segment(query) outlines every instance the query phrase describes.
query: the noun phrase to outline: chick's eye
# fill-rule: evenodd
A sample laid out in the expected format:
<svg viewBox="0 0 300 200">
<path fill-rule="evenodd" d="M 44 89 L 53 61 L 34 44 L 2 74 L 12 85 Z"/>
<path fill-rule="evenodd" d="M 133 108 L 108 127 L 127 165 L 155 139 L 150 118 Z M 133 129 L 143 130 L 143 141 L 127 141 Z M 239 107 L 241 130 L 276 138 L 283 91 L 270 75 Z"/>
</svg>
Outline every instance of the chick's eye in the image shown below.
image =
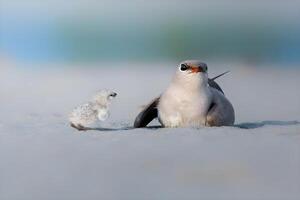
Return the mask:
<svg viewBox="0 0 300 200">
<path fill-rule="evenodd" d="M 180 70 L 182 71 L 186 71 L 188 68 L 189 67 L 184 64 L 181 64 Z"/>
</svg>

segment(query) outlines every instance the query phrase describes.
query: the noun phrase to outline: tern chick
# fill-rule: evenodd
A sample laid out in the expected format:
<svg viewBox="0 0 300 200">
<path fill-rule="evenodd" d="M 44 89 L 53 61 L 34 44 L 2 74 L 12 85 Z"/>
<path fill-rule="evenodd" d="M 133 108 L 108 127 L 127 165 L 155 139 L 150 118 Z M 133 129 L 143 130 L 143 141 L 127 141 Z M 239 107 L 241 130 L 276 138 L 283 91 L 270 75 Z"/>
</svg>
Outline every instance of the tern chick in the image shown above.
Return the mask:
<svg viewBox="0 0 300 200">
<path fill-rule="evenodd" d="M 114 99 L 117 95 L 117 93 L 107 90 L 100 90 L 102 91 L 97 92 L 91 101 L 88 102 L 77 107 L 70 113 L 69 118 L 70 123 L 71 127 L 75 128 L 80 131 L 84 130 L 88 130 L 87 126 L 93 123 L 97 120 L 104 121 L 109 117 L 109 106 L 110 104 L 112 99 Z"/>
</svg>

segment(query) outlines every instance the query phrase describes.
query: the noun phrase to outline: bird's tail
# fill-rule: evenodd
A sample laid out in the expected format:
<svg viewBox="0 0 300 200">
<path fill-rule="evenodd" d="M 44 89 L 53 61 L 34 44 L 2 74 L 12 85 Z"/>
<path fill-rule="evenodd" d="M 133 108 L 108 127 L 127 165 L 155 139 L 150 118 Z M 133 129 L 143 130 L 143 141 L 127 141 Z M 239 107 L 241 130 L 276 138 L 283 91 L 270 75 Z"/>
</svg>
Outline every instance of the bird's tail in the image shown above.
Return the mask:
<svg viewBox="0 0 300 200">
<path fill-rule="evenodd" d="M 215 78 L 211 78 L 211 80 L 214 80 L 230 72 L 231 71 L 227 71 L 223 73 L 214 77 Z"/>
</svg>

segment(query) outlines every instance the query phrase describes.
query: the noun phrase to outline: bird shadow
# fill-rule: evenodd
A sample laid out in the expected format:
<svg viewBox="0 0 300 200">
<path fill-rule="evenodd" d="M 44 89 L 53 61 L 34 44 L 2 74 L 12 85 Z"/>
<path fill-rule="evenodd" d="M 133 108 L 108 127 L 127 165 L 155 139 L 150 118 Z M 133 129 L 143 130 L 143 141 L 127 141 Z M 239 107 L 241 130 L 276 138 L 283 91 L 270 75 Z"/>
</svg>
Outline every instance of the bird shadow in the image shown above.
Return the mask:
<svg viewBox="0 0 300 200">
<path fill-rule="evenodd" d="M 276 126 L 283 126 L 296 125 L 300 124 L 300 122 L 298 121 L 262 121 L 260 122 L 247 122 L 234 125 L 234 127 L 240 128 L 243 129 L 254 129 L 262 127 L 269 125 Z"/>
<path fill-rule="evenodd" d="M 260 122 L 247 122 L 234 125 L 232 126 L 234 127 L 244 129 L 254 129 L 263 127 L 268 125 L 277 126 L 284 126 L 295 125 L 299 125 L 300 123 L 299 121 L 262 121 Z M 125 127 L 115 128 L 106 128 L 96 127 L 98 128 L 85 127 L 84 129 L 78 130 L 81 131 L 88 131 L 92 130 L 99 131 L 107 132 L 120 131 L 132 130 L 137 129 L 137 128 L 129 126 Z M 141 129 L 155 130 L 163 128 L 162 126 L 156 125 L 158 126 L 152 126 L 144 127 Z"/>
<path fill-rule="evenodd" d="M 106 128 L 96 127 L 98 128 L 85 127 L 82 129 L 78 129 L 76 130 L 83 131 L 88 131 L 92 130 L 99 131 L 105 131 L 109 132 L 114 131 L 123 131 L 136 129 L 138 128 L 127 126 L 129 127 L 113 128 Z M 142 127 L 145 129 L 153 130 L 158 129 L 163 127 L 161 126 L 149 126 L 147 127 Z"/>
</svg>

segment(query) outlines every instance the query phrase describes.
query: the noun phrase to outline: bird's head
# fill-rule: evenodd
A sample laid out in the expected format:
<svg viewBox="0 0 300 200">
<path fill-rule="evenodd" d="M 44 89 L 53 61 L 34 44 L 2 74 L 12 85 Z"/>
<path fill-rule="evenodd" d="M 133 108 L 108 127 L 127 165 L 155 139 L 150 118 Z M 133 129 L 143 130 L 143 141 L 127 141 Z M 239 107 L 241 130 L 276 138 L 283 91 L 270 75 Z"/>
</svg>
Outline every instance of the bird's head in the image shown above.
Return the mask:
<svg viewBox="0 0 300 200">
<path fill-rule="evenodd" d="M 98 105 L 107 106 L 109 105 L 111 100 L 114 99 L 117 95 L 118 94 L 114 92 L 109 90 L 100 90 L 102 91 L 98 91 L 95 95 L 93 99 Z"/>
<path fill-rule="evenodd" d="M 176 72 L 175 76 L 173 80 L 177 83 L 181 84 L 188 87 L 199 87 L 203 85 L 206 86 L 208 82 L 208 77 L 207 72 L 208 68 L 206 63 L 196 60 L 188 60 L 180 63 Z"/>
</svg>

